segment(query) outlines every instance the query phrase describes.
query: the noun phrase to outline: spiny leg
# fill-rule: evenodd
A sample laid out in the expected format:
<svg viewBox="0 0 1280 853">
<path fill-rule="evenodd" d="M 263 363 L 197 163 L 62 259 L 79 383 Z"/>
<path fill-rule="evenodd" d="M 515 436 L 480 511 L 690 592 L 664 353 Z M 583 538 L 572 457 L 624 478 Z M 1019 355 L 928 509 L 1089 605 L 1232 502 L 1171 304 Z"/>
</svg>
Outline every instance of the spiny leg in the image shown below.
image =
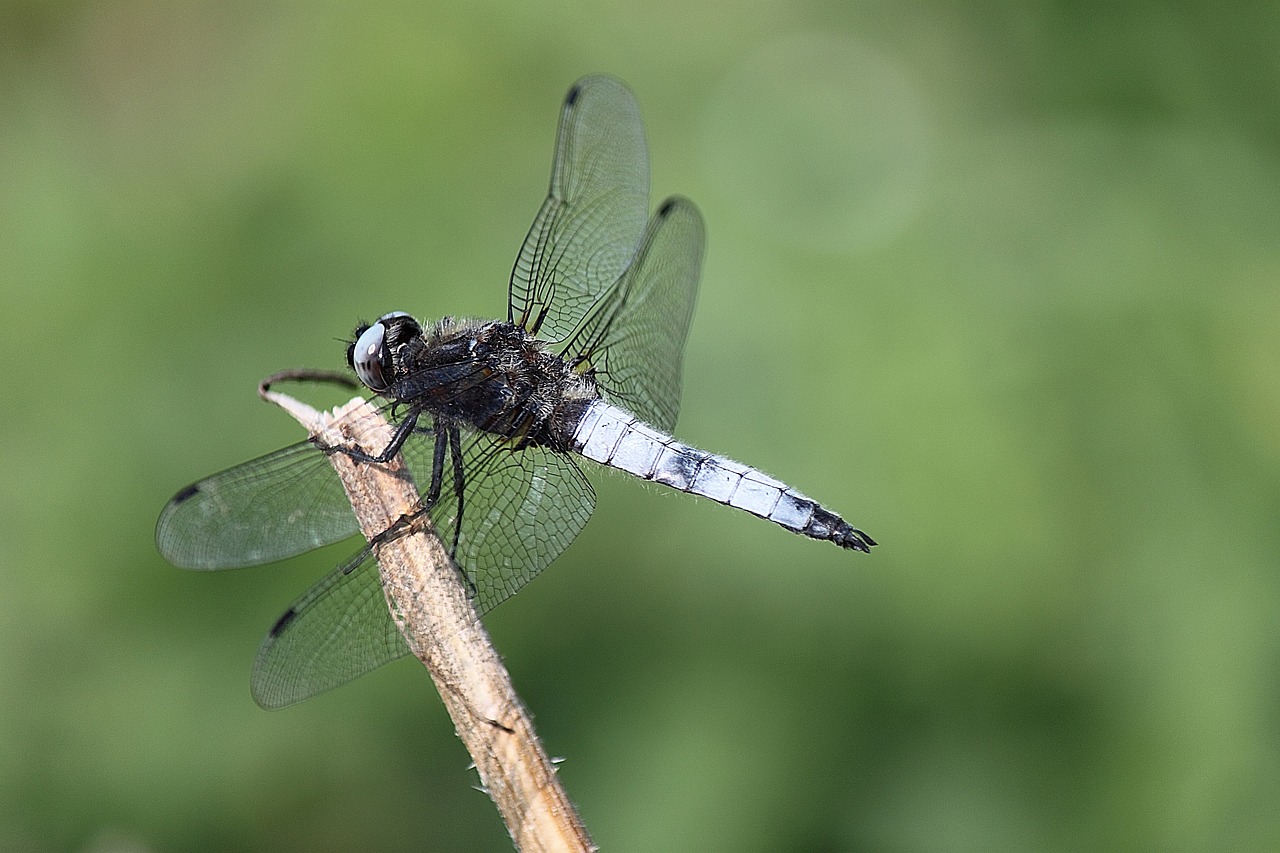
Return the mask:
<svg viewBox="0 0 1280 853">
<path fill-rule="evenodd" d="M 415 431 L 417 421 L 421 410 L 411 409 L 397 426 L 394 433 L 387 446 L 378 455 L 372 455 L 360 448 L 353 445 L 327 445 L 312 438 L 313 444 L 324 453 L 329 454 L 340 452 L 359 462 L 378 464 L 383 464 L 389 461 L 399 453 L 408 437 Z"/>
<path fill-rule="evenodd" d="M 458 564 L 456 558 L 462 527 L 465 498 L 465 475 L 461 445 L 461 434 L 457 425 L 451 424 L 448 429 L 448 442 L 453 469 L 454 487 L 457 503 L 457 512 L 454 525 L 454 533 L 450 553 L 467 587 L 469 596 L 474 598 L 478 591 L 474 582 Z"/>
<path fill-rule="evenodd" d="M 432 509 L 439 500 L 442 490 L 444 464 L 449 442 L 446 427 L 440 419 L 436 419 L 431 431 L 434 435 L 431 480 L 427 493 L 418 502 L 417 506 L 409 512 L 402 514 L 399 519 L 372 539 L 370 545 L 379 545 L 397 538 L 407 533 L 412 522 Z M 421 433 L 426 430 L 414 430 Z"/>
</svg>

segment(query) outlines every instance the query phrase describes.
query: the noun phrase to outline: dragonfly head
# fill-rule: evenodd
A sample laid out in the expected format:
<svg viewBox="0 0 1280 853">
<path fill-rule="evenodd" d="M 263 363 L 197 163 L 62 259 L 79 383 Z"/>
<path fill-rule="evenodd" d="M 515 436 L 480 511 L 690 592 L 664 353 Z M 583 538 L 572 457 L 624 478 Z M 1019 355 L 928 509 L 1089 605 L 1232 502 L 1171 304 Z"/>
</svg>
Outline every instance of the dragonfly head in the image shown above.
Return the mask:
<svg viewBox="0 0 1280 853">
<path fill-rule="evenodd" d="M 356 341 L 348 347 L 348 362 L 362 383 L 375 392 L 385 391 L 395 379 L 394 355 L 403 343 L 422 334 L 421 326 L 414 318 L 405 312 L 392 312 L 384 315 L 371 325 L 361 324 L 356 330 Z"/>
</svg>

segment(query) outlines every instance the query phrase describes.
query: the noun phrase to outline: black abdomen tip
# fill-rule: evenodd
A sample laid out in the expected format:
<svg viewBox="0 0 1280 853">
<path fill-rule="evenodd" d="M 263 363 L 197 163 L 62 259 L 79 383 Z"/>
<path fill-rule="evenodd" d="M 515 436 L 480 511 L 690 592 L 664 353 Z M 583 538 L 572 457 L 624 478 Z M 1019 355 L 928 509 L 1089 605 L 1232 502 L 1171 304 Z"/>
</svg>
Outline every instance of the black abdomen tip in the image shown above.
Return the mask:
<svg viewBox="0 0 1280 853">
<path fill-rule="evenodd" d="M 858 529 L 845 525 L 843 529 L 837 531 L 833 540 L 842 547 L 853 550 L 858 550 L 869 554 L 871 547 L 878 543 L 864 532 Z"/>
</svg>

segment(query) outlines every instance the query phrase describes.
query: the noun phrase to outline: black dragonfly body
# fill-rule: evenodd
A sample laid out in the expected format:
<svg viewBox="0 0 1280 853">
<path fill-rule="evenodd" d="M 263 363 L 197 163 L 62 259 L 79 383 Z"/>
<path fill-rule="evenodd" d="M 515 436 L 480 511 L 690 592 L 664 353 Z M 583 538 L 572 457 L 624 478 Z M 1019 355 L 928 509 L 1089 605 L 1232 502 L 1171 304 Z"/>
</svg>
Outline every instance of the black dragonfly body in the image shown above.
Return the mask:
<svg viewBox="0 0 1280 853">
<path fill-rule="evenodd" d="M 388 447 L 374 456 L 352 448 L 325 448 L 377 464 L 402 454 L 423 490 L 420 507 L 446 541 L 483 614 L 512 595 L 562 552 L 582 528 L 594 507 L 594 494 L 575 459 L 581 457 L 772 520 L 793 532 L 867 552 L 875 541 L 828 509 L 754 468 L 684 445 L 672 437 L 680 396 L 682 350 L 690 326 L 704 246 L 703 221 L 691 201 L 672 196 L 648 217 L 648 155 L 637 104 L 623 83 L 601 75 L 578 81 L 566 97 L 559 124 L 550 191 L 517 257 L 511 278 L 506 321 L 442 320 L 427 327 L 400 311 L 358 328 L 346 358 L 361 382 L 381 398 L 396 431 Z M 178 493 L 161 513 L 157 529 L 158 548 L 171 563 L 191 569 L 218 569 L 271 562 L 352 536 L 358 529 L 338 479 L 315 444 L 303 442 L 201 480 Z M 281 707 L 328 689 L 409 652 L 385 605 L 368 546 L 296 600 L 267 635 L 254 666 L 253 695 L 263 707 Z"/>
</svg>

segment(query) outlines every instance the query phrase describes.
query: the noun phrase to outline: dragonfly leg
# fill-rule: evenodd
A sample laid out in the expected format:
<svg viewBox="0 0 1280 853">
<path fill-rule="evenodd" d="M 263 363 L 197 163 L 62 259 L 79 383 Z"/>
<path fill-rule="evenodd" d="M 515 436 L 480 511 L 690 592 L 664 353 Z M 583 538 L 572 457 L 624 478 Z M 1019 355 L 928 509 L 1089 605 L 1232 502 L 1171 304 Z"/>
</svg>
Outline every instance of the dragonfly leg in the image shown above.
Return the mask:
<svg viewBox="0 0 1280 853">
<path fill-rule="evenodd" d="M 431 431 L 434 435 L 431 481 L 426 495 L 422 496 L 414 509 L 401 515 L 395 522 L 372 539 L 370 545 L 380 545 L 398 538 L 408 532 L 411 524 L 417 519 L 431 510 L 439 500 L 442 489 L 444 464 L 449 445 L 448 433 L 444 423 L 437 418 Z M 427 430 L 414 430 L 422 433 Z"/>
<path fill-rule="evenodd" d="M 450 425 L 448 430 L 450 453 L 453 469 L 454 487 L 457 503 L 457 511 L 454 527 L 453 541 L 450 550 L 450 556 L 455 558 L 455 564 L 465 583 L 470 597 L 474 598 L 478 592 L 475 582 L 458 564 L 456 560 L 463 520 L 465 476 L 461 448 L 461 433 L 456 425 Z"/>
<path fill-rule="evenodd" d="M 320 382 L 339 385 L 346 388 L 359 389 L 360 385 L 347 374 L 333 371 L 304 368 L 282 370 L 262 379 L 259 385 L 259 393 L 261 397 L 269 391 L 272 385 L 280 382 L 297 381 Z"/>
<path fill-rule="evenodd" d="M 373 455 L 356 446 L 340 445 L 328 445 L 312 439 L 313 444 L 324 453 L 329 454 L 340 452 L 359 462 L 378 464 L 383 464 L 389 461 L 399 452 L 410 435 L 414 432 L 419 412 L 411 409 L 402 421 L 397 425 L 394 433 L 387 446 L 380 453 Z"/>
</svg>

